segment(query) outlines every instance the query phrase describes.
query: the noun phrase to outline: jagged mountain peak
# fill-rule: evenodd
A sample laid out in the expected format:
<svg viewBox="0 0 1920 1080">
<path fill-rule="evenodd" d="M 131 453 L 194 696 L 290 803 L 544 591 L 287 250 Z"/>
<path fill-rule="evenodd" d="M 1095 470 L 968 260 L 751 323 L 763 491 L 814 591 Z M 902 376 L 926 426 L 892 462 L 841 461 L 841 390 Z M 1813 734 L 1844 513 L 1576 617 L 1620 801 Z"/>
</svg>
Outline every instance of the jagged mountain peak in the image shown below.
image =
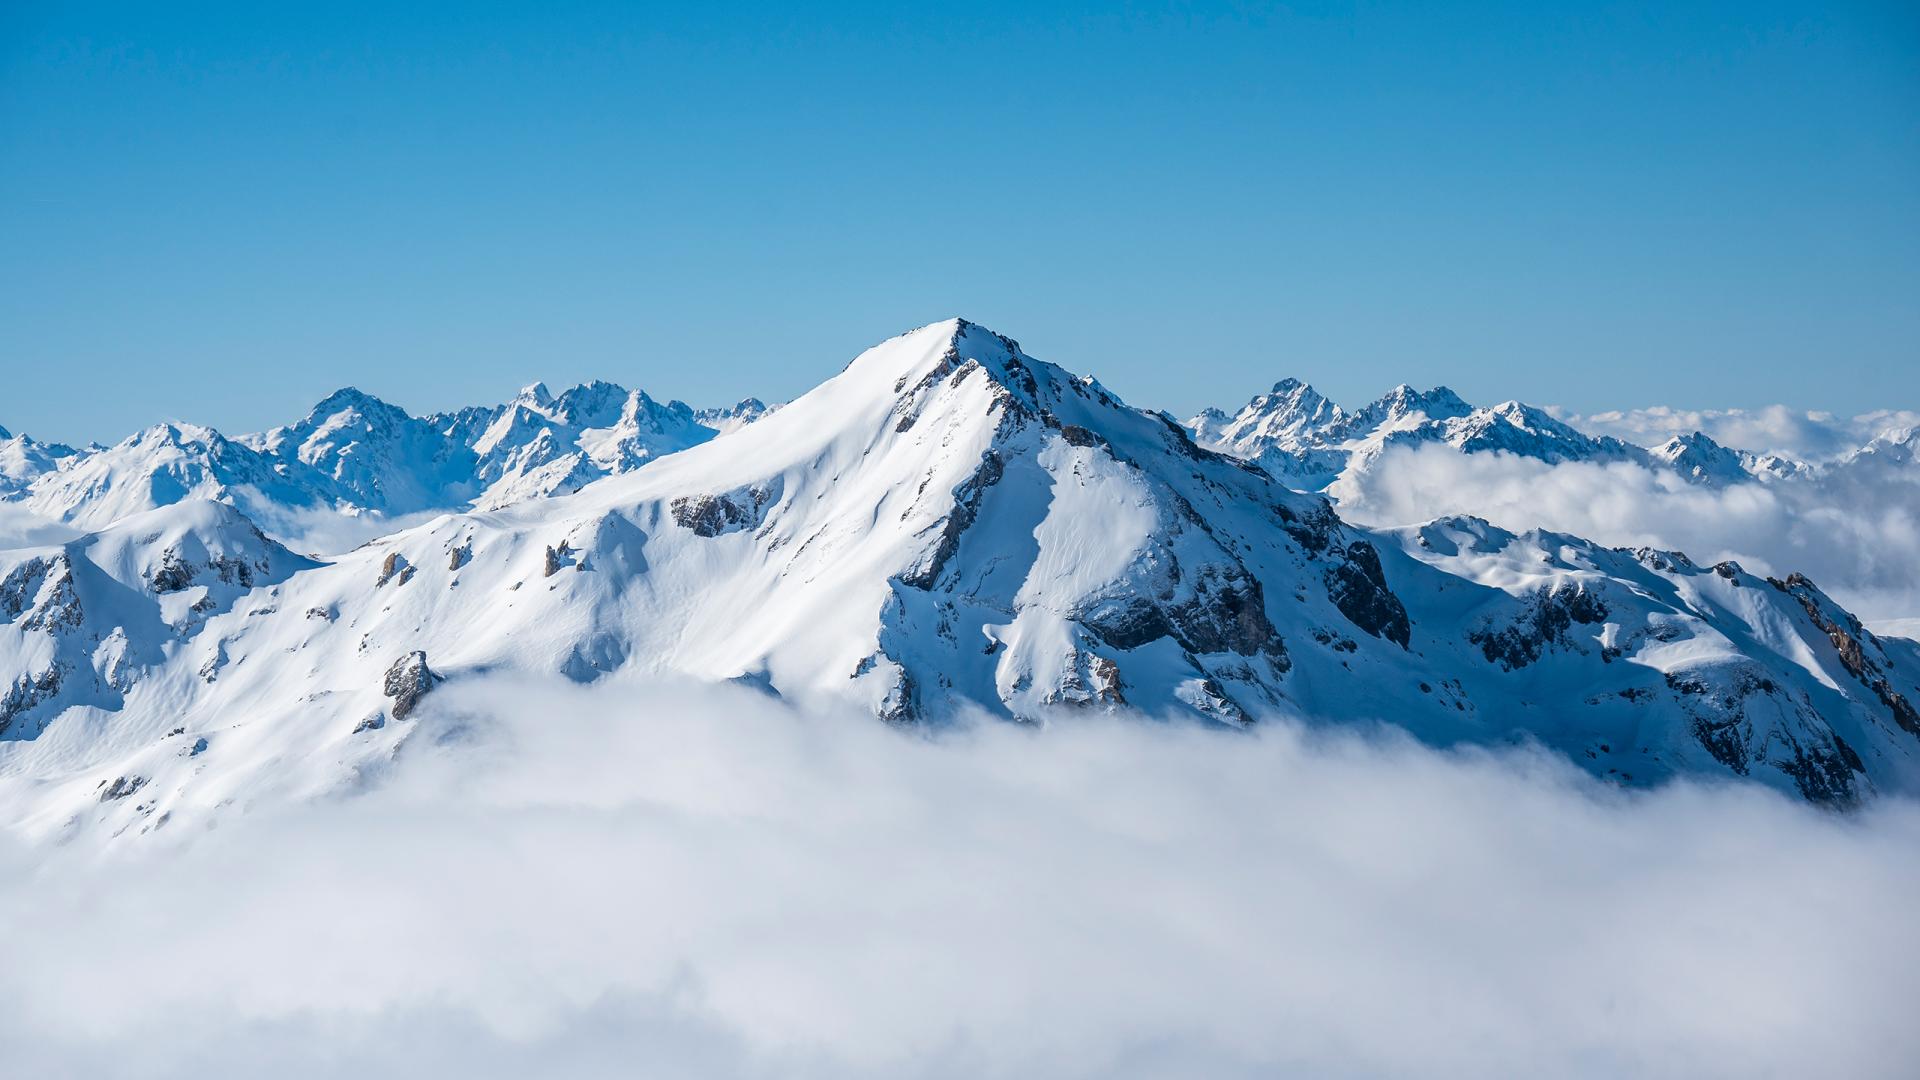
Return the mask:
<svg viewBox="0 0 1920 1080">
<path fill-rule="evenodd" d="M 1722 484 L 1744 480 L 1751 475 L 1746 457 L 1721 445 L 1698 430 L 1688 434 L 1674 436 L 1649 451 L 1652 458 L 1665 463 L 1692 481 L 1709 484 Z"/>
<path fill-rule="evenodd" d="M 0 500 L 19 498 L 38 480 L 72 461 L 79 452 L 64 444 L 40 442 L 26 435 L 15 435 L 0 427 Z"/>
<path fill-rule="evenodd" d="M 579 426 L 608 426 L 617 421 L 623 409 L 628 409 L 633 399 L 651 402 L 642 390 L 631 391 L 615 383 L 595 379 L 573 386 L 553 397 L 538 410 L 563 423 Z"/>
<path fill-rule="evenodd" d="M 1308 444 L 1322 433 L 1344 422 L 1347 414 L 1304 381 L 1289 377 L 1276 382 L 1269 392 L 1254 396 L 1233 415 L 1218 409 L 1208 409 L 1192 418 L 1187 424 L 1202 445 L 1248 458 L 1257 458 L 1261 450 L 1272 445 L 1292 449 Z"/>
<path fill-rule="evenodd" d="M 354 386 L 346 386 L 335 390 L 319 401 L 309 412 L 309 418 L 321 418 L 346 410 L 360 410 L 383 415 L 394 413 L 407 415 L 404 410 Z"/>
<path fill-rule="evenodd" d="M 1376 424 L 1382 422 L 1394 422 L 1416 415 L 1435 420 L 1443 420 L 1466 415 L 1473 411 L 1472 407 L 1448 387 L 1438 386 L 1422 392 L 1403 382 L 1355 414 L 1355 423 Z"/>
</svg>

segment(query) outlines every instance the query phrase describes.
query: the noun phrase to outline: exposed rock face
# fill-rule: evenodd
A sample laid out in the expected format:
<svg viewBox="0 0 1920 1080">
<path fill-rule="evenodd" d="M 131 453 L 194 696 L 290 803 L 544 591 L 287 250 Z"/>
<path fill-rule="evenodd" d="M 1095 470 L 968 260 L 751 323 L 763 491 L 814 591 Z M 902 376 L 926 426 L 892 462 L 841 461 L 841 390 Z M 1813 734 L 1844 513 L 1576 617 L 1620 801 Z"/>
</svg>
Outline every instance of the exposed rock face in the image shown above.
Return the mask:
<svg viewBox="0 0 1920 1080">
<path fill-rule="evenodd" d="M 762 521 L 767 506 L 778 498 L 781 489 L 777 483 L 770 486 L 741 489 L 717 494 L 677 497 L 669 505 L 669 513 L 676 524 L 691 531 L 698 536 L 709 538 L 754 527 Z"/>
<path fill-rule="evenodd" d="M 1344 616 L 1368 634 L 1398 643 L 1404 650 L 1410 643 L 1410 621 L 1403 604 L 1387 585 L 1377 551 L 1369 541 L 1357 540 L 1346 546 L 1345 560 L 1328 571 L 1326 580 L 1329 596 Z"/>
<path fill-rule="evenodd" d="M 192 584 L 192 568 L 179 555 L 176 551 L 170 549 L 163 553 L 160 566 L 155 570 L 150 579 L 152 590 L 159 595 L 183 590 Z"/>
<path fill-rule="evenodd" d="M 1798 600 L 1815 626 L 1828 636 L 1843 667 L 1887 706 L 1897 724 L 1910 733 L 1920 737 L 1920 710 L 1903 694 L 1896 689 L 1869 651 L 1884 654 L 1877 639 L 1850 614 L 1840 610 L 1806 577 L 1795 572 L 1783 581 L 1769 579 L 1770 584 Z M 1834 607 L 1838 614 L 1828 614 L 1828 606 Z"/>
<path fill-rule="evenodd" d="M 256 564 L 242 557 L 223 555 L 210 557 L 202 568 L 170 547 L 162 553 L 159 564 L 151 573 L 149 580 L 153 593 L 164 594 L 182 591 L 196 584 L 206 583 L 201 578 L 202 570 L 211 573 L 212 580 L 246 589 L 252 588 L 255 582 Z M 261 571 L 269 570 L 268 562 L 262 558 L 256 568 Z"/>
<path fill-rule="evenodd" d="M 0 618 L 10 620 L 30 611 L 37 615 L 44 611 L 45 606 L 41 601 L 45 594 L 45 586 L 51 576 L 57 583 L 65 576 L 66 558 L 62 555 L 50 558 L 38 557 L 27 559 L 14 568 L 0 583 Z"/>
<path fill-rule="evenodd" d="M 923 563 L 900 577 L 903 584 L 920 589 L 930 589 L 958 547 L 961 538 L 977 517 L 982 499 L 990 488 L 1002 479 L 1003 464 L 999 454 L 990 450 L 985 452 L 973 474 L 954 491 L 955 503 L 944 524 L 938 541 Z"/>
<path fill-rule="evenodd" d="M 1059 684 L 1049 691 L 1046 698 L 1048 704 L 1088 708 L 1116 708 L 1127 704 L 1124 694 L 1124 686 L 1117 663 L 1110 658 L 1094 654 L 1076 653 L 1063 670 Z"/>
<path fill-rule="evenodd" d="M 392 711 L 395 720 L 404 720 L 415 710 L 420 700 L 442 679 L 428 668 L 426 654 L 422 651 L 416 650 L 397 659 L 384 676 L 383 689 L 385 695 L 395 699 Z"/>
<path fill-rule="evenodd" d="M 123 776 L 116 778 L 102 790 L 99 801 L 104 803 L 129 797 L 137 792 L 148 783 L 148 778 L 141 776 Z"/>
<path fill-rule="evenodd" d="M 61 689 L 63 678 L 62 668 L 56 663 L 36 675 L 24 674 L 15 679 L 0 698 L 0 736 L 4 736 L 17 717 L 41 703 L 54 697 Z"/>
<path fill-rule="evenodd" d="M 1232 652 L 1246 657 L 1262 652 L 1284 657 L 1284 647 L 1265 610 L 1264 591 L 1260 581 L 1236 567 L 1224 568 L 1208 564 L 1194 576 L 1191 597 L 1168 607 L 1167 615 L 1187 651 L 1203 653 Z"/>
<path fill-rule="evenodd" d="M 1516 670 L 1536 662 L 1548 647 L 1570 644 L 1574 624 L 1596 625 L 1606 619 L 1608 610 L 1604 602 L 1581 585 L 1562 585 L 1539 591 L 1516 618 L 1502 625 L 1486 625 L 1469 632 L 1468 639 L 1481 648 L 1485 658 L 1507 670 Z"/>
<path fill-rule="evenodd" d="M 911 723 L 919 717 L 915 703 L 916 683 L 906 670 L 896 664 L 892 665 L 894 676 L 876 712 L 880 719 L 890 724 L 900 725 Z"/>
<path fill-rule="evenodd" d="M 1746 776 L 1765 764 L 1787 775 L 1805 799 L 1830 806 L 1853 805 L 1867 788 L 1864 764 L 1843 738 L 1824 729 L 1807 703 L 1782 696 L 1781 687 L 1755 664 L 1735 663 L 1686 675 L 1667 674 L 1666 684 L 1692 719 L 1692 735 L 1712 757 L 1737 775 Z M 1801 723 L 1785 724 L 1771 721 L 1784 712 Z"/>
<path fill-rule="evenodd" d="M 69 555 L 63 553 L 50 557 L 37 557 L 26 560 L 12 570 L 0 584 L 0 621 L 8 621 L 25 616 L 21 624 L 24 629 L 59 633 L 77 629 L 85 619 L 75 584 Z"/>
<path fill-rule="evenodd" d="M 376 588 L 383 587 L 391 581 L 398 585 L 403 585 L 411 579 L 415 570 L 402 553 L 395 551 L 388 554 L 383 561 L 380 573 L 375 583 Z"/>
</svg>

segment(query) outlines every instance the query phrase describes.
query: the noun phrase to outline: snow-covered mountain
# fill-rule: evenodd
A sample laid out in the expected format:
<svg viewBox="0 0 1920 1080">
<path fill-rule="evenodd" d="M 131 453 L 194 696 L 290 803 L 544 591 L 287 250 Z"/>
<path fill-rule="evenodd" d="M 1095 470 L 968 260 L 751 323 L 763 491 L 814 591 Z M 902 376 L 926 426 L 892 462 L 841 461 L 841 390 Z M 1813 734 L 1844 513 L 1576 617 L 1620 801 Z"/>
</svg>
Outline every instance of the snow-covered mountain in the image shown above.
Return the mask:
<svg viewBox="0 0 1920 1080">
<path fill-rule="evenodd" d="M 1201 446 L 1258 463 L 1269 472 L 1304 490 L 1322 490 L 1347 471 L 1366 468 L 1387 448 L 1437 442 L 1466 452 L 1501 451 L 1550 462 L 1648 460 L 1648 452 L 1610 437 L 1588 435 L 1566 425 L 1543 410 L 1513 400 L 1488 408 L 1474 408 L 1445 386 L 1420 392 L 1404 384 L 1350 414 L 1298 380 L 1285 379 L 1232 414 L 1209 408 L 1186 423 Z"/>
<path fill-rule="evenodd" d="M 1691 482 L 1714 485 L 1786 478 L 1808 472 L 1809 466 L 1779 457 L 1726 448 L 1699 432 L 1673 438 L 1658 447 L 1643 448 L 1612 437 L 1583 432 L 1539 408 L 1516 401 L 1476 409 L 1444 385 L 1423 392 L 1404 385 L 1350 414 L 1301 382 L 1286 378 L 1233 413 L 1209 408 L 1186 422 L 1201 446 L 1258 463 L 1269 472 L 1304 490 L 1326 490 L 1343 476 L 1368 469 L 1389 448 L 1438 443 L 1466 452 L 1503 452 L 1550 463 L 1622 461 L 1672 469 Z"/>
<path fill-rule="evenodd" d="M 62 444 L 40 442 L 24 435 L 15 435 L 0 426 L 0 501 L 19 497 L 39 478 L 58 469 L 62 461 L 73 457 L 79 452 Z"/>
<path fill-rule="evenodd" d="M 91 529 L 104 528 L 123 518 L 187 500 L 209 500 L 233 504 L 252 514 L 270 514 L 282 508 L 308 508 L 331 504 L 339 490 L 326 476 L 297 461 L 289 465 L 209 428 L 164 422 L 110 447 L 76 453 L 58 460 L 56 470 L 35 477 L 17 501 L 41 516 Z"/>
<path fill-rule="evenodd" d="M 441 516 L 318 565 L 266 542 L 235 509 L 186 500 L 62 546 L 6 553 L 0 575 L 0 686 L 8 686 L 0 772 L 36 778 L 32 804 L 9 810 L 47 833 L 97 823 L 118 830 L 207 815 L 238 793 L 312 793 L 350 784 L 396 751 L 440 681 L 515 670 L 591 681 L 616 670 L 742 683 L 807 706 L 859 707 L 888 722 L 938 725 L 974 710 L 1017 720 L 1126 708 L 1241 725 L 1274 715 L 1396 724 L 1437 745 L 1536 740 L 1625 785 L 1684 775 L 1745 776 L 1827 803 L 1920 786 L 1920 644 L 1876 638 L 1804 577 L 1759 578 L 1730 563 L 1701 568 L 1676 552 L 1610 550 L 1564 534 L 1506 532 L 1466 517 L 1374 533 L 1345 524 L 1322 497 L 1292 490 L 1259 466 L 1203 449 L 1170 417 L 1129 407 L 1096 382 L 1029 357 L 1008 337 L 953 319 L 881 343 L 805 396 L 737 430 L 587 483 L 574 493 Z M 640 399 L 593 392 L 566 408 L 532 390 L 486 423 L 465 422 L 480 456 L 512 440 L 485 440 L 496 427 L 522 433 L 526 415 L 570 418 L 576 452 L 594 460 L 605 418 L 642 432 Z M 1366 411 L 1367 430 L 1432 422 L 1480 417 L 1441 398 L 1407 394 Z M 1487 412 L 1517 432 L 1528 415 Z"/>
<path fill-rule="evenodd" d="M 1722 486 L 1753 481 L 1771 481 L 1809 475 L 1818 471 L 1815 467 L 1775 455 L 1761 454 L 1724 447 L 1703 433 L 1696 431 L 1689 434 L 1674 436 L 1659 445 L 1648 448 L 1646 461 L 1673 469 L 1690 482 L 1711 486 Z"/>
<path fill-rule="evenodd" d="M 283 475 L 299 478 L 320 497 L 383 513 L 408 513 L 463 504 L 474 496 L 475 455 L 429 420 L 417 419 L 398 407 L 352 388 L 344 388 L 321 400 L 302 421 L 238 440 L 270 458 Z"/>
<path fill-rule="evenodd" d="M 351 387 L 323 398 L 297 423 L 231 439 L 206 427 L 174 423 L 159 424 L 111 447 L 71 448 L 0 432 L 0 501 L 13 501 L 41 516 L 91 529 L 191 498 L 234 504 L 271 531 L 316 512 L 383 518 L 433 510 L 490 507 L 566 491 L 742 427 L 769 410 L 754 398 L 724 409 L 695 411 L 681 402 L 658 403 L 643 392 L 595 381 L 553 396 L 537 383 L 508 403 L 420 417 Z"/>
<path fill-rule="evenodd" d="M 430 418 L 429 423 L 454 444 L 469 450 L 476 460 L 472 476 L 481 489 L 476 505 L 497 508 L 524 499 L 572 491 L 600 477 L 626 472 L 655 457 L 697 445 L 742 422 L 739 410 L 709 410 L 700 415 L 679 400 L 661 404 L 642 392 L 599 381 L 572 388 L 555 398 L 543 384 L 532 384 L 504 406 L 470 408 Z"/>
</svg>

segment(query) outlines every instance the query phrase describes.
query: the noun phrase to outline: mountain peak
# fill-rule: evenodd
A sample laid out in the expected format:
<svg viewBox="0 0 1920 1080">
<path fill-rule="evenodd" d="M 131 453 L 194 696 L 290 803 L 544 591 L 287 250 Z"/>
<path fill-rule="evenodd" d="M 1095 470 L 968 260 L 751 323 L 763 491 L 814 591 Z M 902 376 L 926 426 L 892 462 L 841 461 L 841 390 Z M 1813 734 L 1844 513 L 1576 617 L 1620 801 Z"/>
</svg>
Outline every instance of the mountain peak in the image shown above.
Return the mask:
<svg viewBox="0 0 1920 1080">
<path fill-rule="evenodd" d="M 339 388 L 328 395 L 315 405 L 312 411 L 313 415 L 325 415 L 345 409 L 374 405 L 389 407 L 387 403 L 355 387 L 348 386 Z"/>
<path fill-rule="evenodd" d="M 1744 480 L 1748 474 L 1739 454 L 1725 447 L 1698 430 L 1690 434 L 1674 436 L 1650 451 L 1651 457 L 1665 462 L 1691 480 L 1710 484 Z"/>
<path fill-rule="evenodd" d="M 1448 387 L 1441 385 L 1422 392 L 1403 382 L 1375 402 L 1374 406 L 1391 417 L 1417 412 L 1423 413 L 1430 419 L 1439 420 L 1465 415 L 1472 411 L 1472 407 Z"/>
</svg>

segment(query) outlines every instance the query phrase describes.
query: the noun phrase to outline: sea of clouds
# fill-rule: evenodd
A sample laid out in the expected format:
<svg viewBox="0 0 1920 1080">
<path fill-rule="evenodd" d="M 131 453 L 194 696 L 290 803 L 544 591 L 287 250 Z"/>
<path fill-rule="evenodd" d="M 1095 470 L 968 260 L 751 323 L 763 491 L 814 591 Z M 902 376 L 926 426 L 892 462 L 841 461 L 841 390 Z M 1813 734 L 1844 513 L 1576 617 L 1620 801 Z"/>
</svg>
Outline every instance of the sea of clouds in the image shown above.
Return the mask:
<svg viewBox="0 0 1920 1080">
<path fill-rule="evenodd" d="M 748 690 L 662 686 L 613 677 L 593 686 L 498 678 L 451 683 L 433 696 L 379 782 L 318 803 L 224 808 L 207 824 L 55 847 L 0 841 L 0 1073 L 12 1076 L 900 1077 L 1563 1076 L 1901 1076 L 1920 1055 L 1910 1004 L 1920 998 L 1920 805 L 1884 799 L 1853 815 L 1822 812 L 1748 785 L 1682 785 L 1622 793 L 1540 752 L 1434 751 L 1384 729 L 1328 731 L 1279 722 L 1247 734 L 1110 716 L 1033 728 L 981 722 L 932 735 L 895 731 L 865 717 L 806 714 Z"/>
<path fill-rule="evenodd" d="M 1875 469 L 1810 480 L 1735 484 L 1717 488 L 1690 483 L 1673 471 L 1625 463 L 1575 462 L 1555 465 L 1502 452 L 1464 453 L 1442 444 L 1390 448 L 1367 468 L 1346 474 L 1329 489 L 1344 517 L 1362 524 L 1388 527 L 1414 524 L 1445 515 L 1473 514 L 1515 532 L 1537 528 L 1569 533 L 1612 546 L 1681 550 L 1703 565 L 1729 558 L 1760 574 L 1804 573 L 1848 608 L 1886 633 L 1920 631 L 1920 470 Z"/>
<path fill-rule="evenodd" d="M 1810 462 L 1827 462 L 1851 452 L 1889 431 L 1920 426 L 1920 411 L 1887 409 L 1850 416 L 1773 405 L 1750 409 L 1689 409 L 1659 406 L 1581 414 L 1558 408 L 1548 410 L 1574 426 L 1594 434 L 1606 435 L 1644 446 L 1655 446 L 1670 438 L 1700 431 L 1724 446 Z"/>
</svg>

